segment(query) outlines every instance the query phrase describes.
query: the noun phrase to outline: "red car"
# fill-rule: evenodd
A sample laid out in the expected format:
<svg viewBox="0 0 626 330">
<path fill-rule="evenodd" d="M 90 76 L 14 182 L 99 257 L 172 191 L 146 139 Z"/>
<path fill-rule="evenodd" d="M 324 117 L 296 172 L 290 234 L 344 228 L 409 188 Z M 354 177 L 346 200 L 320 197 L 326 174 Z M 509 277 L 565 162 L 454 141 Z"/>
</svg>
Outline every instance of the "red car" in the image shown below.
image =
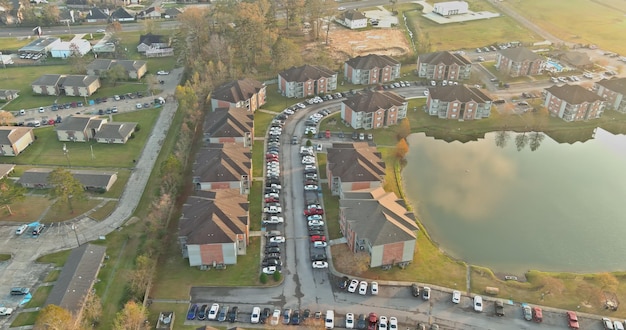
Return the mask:
<svg viewBox="0 0 626 330">
<path fill-rule="evenodd" d="M 314 208 L 310 209 L 304 210 L 304 214 L 305 216 L 318 215 L 322 215 L 324 214 L 324 210 L 322 209 L 317 209 Z"/>
<path fill-rule="evenodd" d="M 311 236 L 311 242 L 321 241 L 322 242 L 326 242 L 326 237 L 323 235 L 315 235 Z"/>
<path fill-rule="evenodd" d="M 378 318 L 376 314 L 372 312 L 373 313 L 370 313 L 367 320 L 368 320 L 368 330 L 376 330 L 376 327 L 378 322 Z"/>
<path fill-rule="evenodd" d="M 279 201 L 279 199 L 275 197 L 268 197 L 270 198 L 266 198 L 265 201 L 267 203 L 278 203 Z"/>
<path fill-rule="evenodd" d="M 573 329 L 579 329 L 579 324 L 576 313 L 572 311 L 568 311 L 567 314 L 568 319 L 569 327 Z"/>
<path fill-rule="evenodd" d="M 270 154 L 266 154 L 266 160 L 278 160 L 279 158 L 279 156 L 278 155 Z"/>
</svg>

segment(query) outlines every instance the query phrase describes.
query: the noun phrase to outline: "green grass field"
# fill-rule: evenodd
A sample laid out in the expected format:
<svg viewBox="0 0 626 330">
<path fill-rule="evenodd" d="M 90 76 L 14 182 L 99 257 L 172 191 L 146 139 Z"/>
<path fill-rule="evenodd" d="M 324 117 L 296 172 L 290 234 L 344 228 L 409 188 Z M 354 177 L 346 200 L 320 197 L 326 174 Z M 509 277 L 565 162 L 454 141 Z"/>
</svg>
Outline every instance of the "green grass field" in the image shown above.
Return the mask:
<svg viewBox="0 0 626 330">
<path fill-rule="evenodd" d="M 569 42 L 585 44 L 595 44 L 604 49 L 626 55 L 626 43 L 620 41 L 624 31 L 626 31 L 626 2 L 619 0 L 600 0 L 596 1 L 582 0 L 567 0 L 567 10 L 564 10 L 564 3 L 557 1 L 531 0 L 506 2 L 519 13 L 526 17 L 543 29 L 563 40 Z"/>
</svg>

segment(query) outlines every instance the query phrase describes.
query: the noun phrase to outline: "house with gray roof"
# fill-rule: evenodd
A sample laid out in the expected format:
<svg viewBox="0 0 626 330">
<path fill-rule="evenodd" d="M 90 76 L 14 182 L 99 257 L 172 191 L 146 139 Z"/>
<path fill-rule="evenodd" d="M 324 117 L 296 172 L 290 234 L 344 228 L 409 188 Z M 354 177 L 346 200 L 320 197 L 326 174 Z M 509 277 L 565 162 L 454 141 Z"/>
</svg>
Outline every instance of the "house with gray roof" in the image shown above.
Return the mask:
<svg viewBox="0 0 626 330">
<path fill-rule="evenodd" d="M 615 79 L 604 79 L 595 83 L 595 93 L 602 97 L 606 100 L 606 105 L 617 111 L 622 113 L 626 113 L 626 78 L 617 78 Z"/>
<path fill-rule="evenodd" d="M 58 96 L 61 92 L 61 83 L 63 76 L 59 74 L 46 74 L 41 76 L 35 81 L 31 85 L 33 93 L 41 95 Z"/>
<path fill-rule="evenodd" d="M 343 13 L 337 21 L 338 22 L 350 29 L 358 29 L 367 27 L 368 21 L 367 17 L 359 11 L 351 9 Z"/>
<path fill-rule="evenodd" d="M 496 63 L 495 68 L 499 71 L 512 77 L 536 75 L 541 74 L 544 67 L 545 62 L 544 58 L 528 49 L 523 47 L 515 47 L 513 48 L 509 48 L 498 50 L 496 57 Z"/>
<path fill-rule="evenodd" d="M 72 176 L 81 182 L 85 190 L 94 191 L 108 191 L 117 180 L 117 173 L 115 172 L 90 170 L 70 170 Z M 24 172 L 17 181 L 17 183 L 25 187 L 30 188 L 47 189 L 53 187 L 49 182 L 48 178 L 53 169 L 49 168 L 32 168 Z"/>
<path fill-rule="evenodd" d="M 148 50 L 152 48 L 160 49 L 163 48 L 170 48 L 171 43 L 171 39 L 164 35 L 159 35 L 148 33 L 144 35 L 140 35 L 139 42 L 136 50 L 140 53 L 144 53 Z"/>
<path fill-rule="evenodd" d="M 136 19 L 135 14 L 130 12 L 129 10 L 123 7 L 119 7 L 119 8 L 112 12 L 110 16 L 111 21 L 126 22 L 134 22 Z"/>
<path fill-rule="evenodd" d="M 55 129 L 59 141 L 80 142 L 86 142 L 94 138 L 96 134 L 100 129 L 108 120 L 105 118 L 101 118 L 97 116 L 87 115 L 72 115 L 67 118 L 61 123 L 56 126 Z"/>
<path fill-rule="evenodd" d="M 247 78 L 242 79 L 229 82 L 218 87 L 211 93 L 211 106 L 213 110 L 224 107 L 231 107 L 244 108 L 251 112 L 255 111 L 265 104 L 266 100 L 266 85 L 258 81 Z"/>
<path fill-rule="evenodd" d="M 97 131 L 94 138 L 98 143 L 112 143 L 125 144 L 135 131 L 138 123 L 132 122 L 111 122 L 105 124 L 101 126 L 100 130 Z"/>
<path fill-rule="evenodd" d="M 109 19 L 109 13 L 108 9 L 102 9 L 95 7 L 90 7 L 85 18 L 85 20 L 89 23 L 107 23 Z"/>
<path fill-rule="evenodd" d="M 78 319 L 81 317 L 87 296 L 92 290 L 100 269 L 103 264 L 106 254 L 106 247 L 87 243 L 73 249 L 68 258 L 44 305 L 56 305 L 68 311 Z"/>
<path fill-rule="evenodd" d="M 381 153 L 377 151 L 376 147 L 370 145 L 366 142 L 355 142 L 353 143 L 333 143 L 331 147 L 327 149 L 327 158 L 326 175 L 328 179 L 328 185 L 332 195 L 336 195 L 343 196 L 344 192 L 378 187 L 382 187 L 385 175 L 385 165 Z"/>
<path fill-rule="evenodd" d="M 470 60 L 458 53 L 453 53 L 445 51 L 422 54 L 418 55 L 417 68 L 418 77 L 435 80 L 451 80 L 456 81 L 468 79 L 470 78 L 472 65 Z"/>
<path fill-rule="evenodd" d="M 385 192 L 381 186 L 357 191 L 345 192 L 339 203 L 339 219 L 340 229 L 347 241 L 347 245 L 353 253 L 367 253 L 369 257 L 369 267 L 388 267 L 396 265 L 403 267 L 412 261 L 416 248 L 418 228 L 414 214 L 407 210 L 403 200 L 399 198 L 392 192 Z"/>
<path fill-rule="evenodd" d="M 358 56 L 350 59 L 344 63 L 344 76 L 347 81 L 354 84 L 361 84 L 366 85 L 387 83 L 400 77 L 400 72 L 401 66 L 400 62 L 386 55 L 369 54 L 364 56 Z"/>
<path fill-rule="evenodd" d="M 89 97 L 98 90 L 101 86 L 99 77 L 95 76 L 87 75 L 69 75 L 65 76 L 61 83 L 61 88 L 67 96 L 74 96 Z"/>
<path fill-rule="evenodd" d="M 0 89 L 0 100 L 3 101 L 10 101 L 18 97 L 19 95 L 19 90 L 12 90 L 4 89 Z"/>
<path fill-rule="evenodd" d="M 35 39 L 27 45 L 20 48 L 18 51 L 19 54 L 28 53 L 33 53 L 45 55 L 58 43 L 62 40 L 57 37 L 40 37 Z"/>
<path fill-rule="evenodd" d="M 0 156 L 17 156 L 35 141 L 34 133 L 32 127 L 4 126 L 0 126 Z"/>
<path fill-rule="evenodd" d="M 278 74 L 278 85 L 281 95 L 291 98 L 300 98 L 329 93 L 337 88 L 337 73 L 325 67 L 305 64 L 299 67 L 293 67 L 283 71 Z"/>
<path fill-rule="evenodd" d="M 251 183 L 252 165 L 252 157 L 250 148 L 236 143 L 225 143 L 223 144 L 209 144 L 205 147 L 200 148 L 196 154 L 192 169 L 193 184 L 196 190 L 236 189 L 240 190 L 241 194 L 247 194 Z"/>
<path fill-rule="evenodd" d="M 368 130 L 381 128 L 395 125 L 407 116 L 408 101 L 403 97 L 391 91 L 375 90 L 365 90 L 349 97 L 341 103 L 341 118 L 354 129 L 363 129 Z"/>
<path fill-rule="evenodd" d="M 437 116 L 442 119 L 451 119 L 460 121 L 487 118 L 490 116 L 491 108 L 493 104 L 493 100 L 480 89 L 463 85 L 448 85 L 429 88 L 429 93 L 425 107 L 425 111 L 432 116 Z"/>
<path fill-rule="evenodd" d="M 245 255 L 249 241 L 249 203 L 246 195 L 242 195 L 239 189 L 221 189 L 197 192 L 188 198 L 183 206 L 182 214 L 179 223 L 179 243 L 184 258 L 188 259 L 190 266 L 203 269 L 220 266 L 236 264 L 238 255 Z"/>
<path fill-rule="evenodd" d="M 182 12 L 180 9 L 173 7 L 169 7 L 171 8 L 166 8 L 164 12 L 164 15 L 166 19 L 175 19 L 179 16 L 178 15 L 182 14 Z"/>
<path fill-rule="evenodd" d="M 137 80 L 142 78 L 147 72 L 147 62 L 142 60 L 128 60 L 106 59 L 96 59 L 86 66 L 88 76 L 89 75 L 106 77 L 107 72 L 112 68 L 117 65 L 121 65 L 126 73 L 128 79 L 133 79 Z"/>
<path fill-rule="evenodd" d="M 229 107 L 231 108 L 218 108 L 211 112 L 207 113 L 203 126 L 205 143 L 236 143 L 249 148 L 252 146 L 252 138 L 254 135 L 254 125 L 253 114 L 243 108 Z"/>
<path fill-rule="evenodd" d="M 605 110 L 606 102 L 603 97 L 579 85 L 570 85 L 566 84 L 562 86 L 555 85 L 545 89 L 546 93 L 544 103 L 544 105 L 548 110 L 551 116 L 557 117 L 569 122 L 586 120 L 600 118 Z"/>
</svg>

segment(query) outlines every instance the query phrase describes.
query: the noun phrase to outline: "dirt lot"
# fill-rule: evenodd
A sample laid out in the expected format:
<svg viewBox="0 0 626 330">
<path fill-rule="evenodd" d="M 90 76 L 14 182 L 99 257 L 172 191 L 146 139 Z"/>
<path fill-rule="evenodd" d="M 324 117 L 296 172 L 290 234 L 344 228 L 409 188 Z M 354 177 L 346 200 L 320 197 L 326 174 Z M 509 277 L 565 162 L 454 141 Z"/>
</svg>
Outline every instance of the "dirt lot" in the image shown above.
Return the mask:
<svg viewBox="0 0 626 330">
<path fill-rule="evenodd" d="M 333 57 L 345 59 L 351 57 L 370 54 L 373 53 L 381 55 L 386 55 L 394 57 L 405 55 L 412 51 L 403 30 L 394 28 L 382 29 L 371 29 L 363 31 L 353 31 L 341 26 L 333 25 L 331 29 L 329 36 Z"/>
</svg>

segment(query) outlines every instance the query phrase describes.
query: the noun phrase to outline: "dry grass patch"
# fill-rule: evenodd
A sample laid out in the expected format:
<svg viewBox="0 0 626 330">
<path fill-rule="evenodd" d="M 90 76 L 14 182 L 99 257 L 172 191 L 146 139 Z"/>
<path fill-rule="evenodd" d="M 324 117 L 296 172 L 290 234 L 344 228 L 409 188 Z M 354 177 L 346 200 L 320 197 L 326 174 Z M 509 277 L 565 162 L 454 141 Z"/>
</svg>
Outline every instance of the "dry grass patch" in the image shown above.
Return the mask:
<svg viewBox="0 0 626 330">
<path fill-rule="evenodd" d="M 90 214 L 90 217 L 96 220 L 101 221 L 107 218 L 115 209 L 117 205 L 117 201 L 109 201 Z"/>
<path fill-rule="evenodd" d="M 41 221 L 43 223 L 47 223 L 60 222 L 72 219 L 92 209 L 98 205 L 102 201 L 94 199 L 88 199 L 81 201 L 73 200 L 72 202 L 73 210 L 70 209 L 68 204 L 61 202 L 57 200 L 52 207 L 50 207 Z"/>
<path fill-rule="evenodd" d="M 13 214 L 11 216 L 6 207 L 0 209 L 0 221 L 13 222 L 19 223 L 36 221 L 41 215 L 52 203 L 52 202 L 47 196 L 27 195 L 23 201 L 15 202 L 10 205 L 11 210 Z"/>
</svg>

